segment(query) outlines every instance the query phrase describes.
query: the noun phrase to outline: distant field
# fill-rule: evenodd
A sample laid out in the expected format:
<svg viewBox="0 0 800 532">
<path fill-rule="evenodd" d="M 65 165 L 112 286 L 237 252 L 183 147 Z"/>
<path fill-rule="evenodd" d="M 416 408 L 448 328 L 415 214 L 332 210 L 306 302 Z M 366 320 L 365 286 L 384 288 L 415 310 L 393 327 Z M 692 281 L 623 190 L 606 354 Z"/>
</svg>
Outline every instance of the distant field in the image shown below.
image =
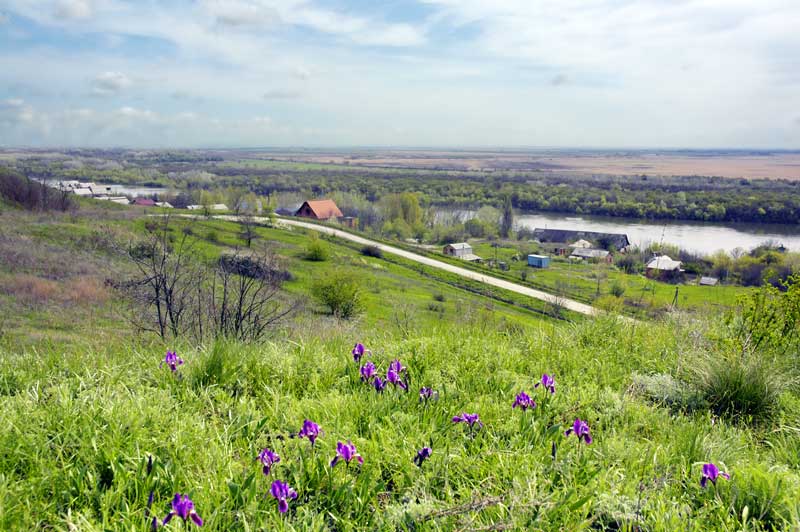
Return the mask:
<svg viewBox="0 0 800 532">
<path fill-rule="evenodd" d="M 800 153 L 792 152 L 765 153 L 733 152 L 651 152 L 612 153 L 606 152 L 581 152 L 573 153 L 562 151 L 540 153 L 534 152 L 474 152 L 406 151 L 331 153 L 317 151 L 312 153 L 271 153 L 268 158 L 279 161 L 373 167 L 433 169 L 467 171 L 506 170 L 562 172 L 577 174 L 650 175 L 696 175 L 741 178 L 800 179 Z"/>
</svg>

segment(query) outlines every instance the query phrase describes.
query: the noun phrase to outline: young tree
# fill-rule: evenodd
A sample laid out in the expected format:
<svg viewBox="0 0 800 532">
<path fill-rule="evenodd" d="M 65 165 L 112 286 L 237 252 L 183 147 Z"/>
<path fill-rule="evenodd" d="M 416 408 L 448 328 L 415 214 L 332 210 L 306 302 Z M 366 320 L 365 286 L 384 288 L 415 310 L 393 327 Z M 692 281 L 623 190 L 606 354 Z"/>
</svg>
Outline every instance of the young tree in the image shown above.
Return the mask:
<svg viewBox="0 0 800 532">
<path fill-rule="evenodd" d="M 514 219 L 514 215 L 511 197 L 509 194 L 505 194 L 503 200 L 503 205 L 500 226 L 500 236 L 503 238 L 509 238 L 510 235 L 513 228 Z"/>
</svg>

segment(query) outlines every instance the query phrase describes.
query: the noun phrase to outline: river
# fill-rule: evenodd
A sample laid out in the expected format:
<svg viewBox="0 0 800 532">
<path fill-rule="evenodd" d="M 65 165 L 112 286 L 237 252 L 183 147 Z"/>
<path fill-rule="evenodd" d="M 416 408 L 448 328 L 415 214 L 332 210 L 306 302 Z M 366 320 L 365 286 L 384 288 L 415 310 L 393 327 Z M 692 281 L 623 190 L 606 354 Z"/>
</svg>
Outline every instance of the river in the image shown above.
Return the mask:
<svg viewBox="0 0 800 532">
<path fill-rule="evenodd" d="M 688 221 L 659 221 L 546 213 L 518 213 L 515 220 L 515 228 L 543 228 L 577 230 L 627 234 L 632 244 L 640 246 L 653 242 L 661 242 L 674 244 L 684 249 L 705 254 L 709 254 L 719 250 L 731 251 L 738 247 L 749 250 L 767 241 L 772 241 L 782 244 L 793 251 L 800 251 L 800 225 L 729 223 L 724 224 Z M 442 209 L 443 214 L 449 212 L 465 218 L 475 211 L 451 209 Z"/>
</svg>

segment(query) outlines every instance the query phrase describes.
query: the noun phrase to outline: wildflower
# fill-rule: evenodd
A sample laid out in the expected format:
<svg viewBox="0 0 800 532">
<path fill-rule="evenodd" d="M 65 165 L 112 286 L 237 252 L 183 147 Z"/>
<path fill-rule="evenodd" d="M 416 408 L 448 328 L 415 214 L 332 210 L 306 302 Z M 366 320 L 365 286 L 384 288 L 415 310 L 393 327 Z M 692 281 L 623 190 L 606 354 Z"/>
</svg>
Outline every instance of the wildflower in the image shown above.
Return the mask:
<svg viewBox="0 0 800 532">
<path fill-rule="evenodd" d="M 431 387 L 422 387 L 419 392 L 420 400 L 426 402 L 430 400 L 438 400 L 438 392 L 434 391 Z"/>
<path fill-rule="evenodd" d="M 272 466 L 280 461 L 280 457 L 270 449 L 265 448 L 258 454 L 257 459 L 264 465 L 262 470 L 264 475 L 269 475 Z"/>
<path fill-rule="evenodd" d="M 337 442 L 337 454 L 330 463 L 330 467 L 334 467 L 338 463 L 340 459 L 349 464 L 351 460 L 356 459 L 361 464 L 363 464 L 363 458 L 357 453 L 355 445 L 349 440 L 346 445 L 340 441 Z"/>
<path fill-rule="evenodd" d="M 400 361 L 396 359 L 390 363 L 389 367 L 387 371 L 387 381 L 392 383 L 393 385 L 398 386 L 406 391 L 408 388 L 407 384 L 401 379 L 401 375 L 405 373 L 406 369 L 401 363 Z"/>
<path fill-rule="evenodd" d="M 588 424 L 584 421 L 578 418 L 576 418 L 573 424 L 573 427 L 565 431 L 565 436 L 569 436 L 573 433 L 577 436 L 579 443 L 582 439 L 587 444 L 591 444 L 593 440 L 590 434 L 590 428 Z"/>
<path fill-rule="evenodd" d="M 380 376 L 375 376 L 373 383 L 374 388 L 379 392 L 382 392 L 385 388 L 387 381 L 383 380 Z"/>
<path fill-rule="evenodd" d="M 172 509 L 163 520 L 163 524 L 165 525 L 175 516 L 182 518 L 186 522 L 189 518 L 198 526 L 203 526 L 203 521 L 194 509 L 194 504 L 188 496 L 176 493 L 171 503 Z"/>
<path fill-rule="evenodd" d="M 302 429 L 298 432 L 298 437 L 303 438 L 308 438 L 312 445 L 313 446 L 316 440 L 320 433 L 320 428 L 317 424 L 307 419 L 304 420 Z"/>
<path fill-rule="evenodd" d="M 166 355 L 159 367 L 163 367 L 164 364 L 167 364 L 171 371 L 175 372 L 179 366 L 184 364 L 184 362 L 175 352 L 171 351 L 167 351 Z"/>
<path fill-rule="evenodd" d="M 536 404 L 534 400 L 525 392 L 520 392 L 516 397 L 512 405 L 512 408 L 520 408 L 524 411 L 530 408 L 535 408 Z"/>
<path fill-rule="evenodd" d="M 365 352 L 369 352 L 365 348 L 365 346 L 361 343 L 356 343 L 351 353 L 355 362 L 359 362 L 363 356 Z"/>
<path fill-rule="evenodd" d="M 716 485 L 716 480 L 720 477 L 727 479 L 730 479 L 730 475 L 724 472 L 720 472 L 718 468 L 715 464 L 711 463 L 707 463 L 702 466 L 702 476 L 700 481 L 701 487 L 706 487 L 708 481 L 710 480 L 712 484 Z"/>
<path fill-rule="evenodd" d="M 373 362 L 369 361 L 361 367 L 360 370 L 361 378 L 363 382 L 367 382 L 371 380 L 376 374 L 376 368 Z"/>
<path fill-rule="evenodd" d="M 151 530 L 156 532 L 159 526 L 159 522 L 157 517 L 153 517 L 151 523 Z"/>
<path fill-rule="evenodd" d="M 432 455 L 432 449 L 429 447 L 424 447 L 418 451 L 413 461 L 418 467 L 421 467 L 423 462 L 427 459 Z"/>
<path fill-rule="evenodd" d="M 278 508 L 281 513 L 286 513 L 288 510 L 288 505 L 287 498 L 295 499 L 299 496 L 296 491 L 288 486 L 288 484 L 279 480 L 275 480 L 271 486 L 271 494 L 278 502 Z"/>
<path fill-rule="evenodd" d="M 553 377 L 546 373 L 543 374 L 539 383 L 536 383 L 534 387 L 537 388 L 541 385 L 544 389 L 548 390 L 551 394 L 555 394 L 555 382 Z"/>
<path fill-rule="evenodd" d="M 146 466 L 146 475 L 149 476 L 152 471 L 153 463 L 152 455 L 148 455 L 148 460 Z"/>
<path fill-rule="evenodd" d="M 479 418 L 479 414 L 473 414 L 463 413 L 453 417 L 451 422 L 458 423 L 460 422 L 468 424 L 471 431 L 476 425 L 481 428 L 483 425 Z"/>
</svg>

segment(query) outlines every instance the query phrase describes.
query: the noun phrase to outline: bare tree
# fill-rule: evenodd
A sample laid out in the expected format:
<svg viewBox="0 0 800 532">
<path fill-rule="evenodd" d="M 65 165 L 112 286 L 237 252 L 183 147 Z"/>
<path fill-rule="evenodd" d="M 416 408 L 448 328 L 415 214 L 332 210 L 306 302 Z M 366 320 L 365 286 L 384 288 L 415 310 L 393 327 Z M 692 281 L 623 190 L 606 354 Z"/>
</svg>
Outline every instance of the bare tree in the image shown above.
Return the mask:
<svg viewBox="0 0 800 532">
<path fill-rule="evenodd" d="M 195 301 L 197 292 L 193 289 L 203 284 L 204 272 L 193 259 L 195 239 L 186 231 L 176 234 L 171 230 L 169 217 L 166 216 L 146 226 L 149 233 L 146 240 L 136 243 L 130 243 L 126 253 L 138 272 L 134 278 L 118 285 L 130 295 L 138 305 L 134 312 L 134 323 L 141 329 L 155 332 L 164 339 L 170 335 L 176 337 L 181 335 L 193 326 L 190 314 L 197 308 Z"/>
<path fill-rule="evenodd" d="M 252 241 L 258 237 L 256 230 L 256 221 L 251 215 L 243 215 L 238 218 L 241 225 L 241 237 L 246 243 L 246 248 L 251 248 Z"/>
<path fill-rule="evenodd" d="M 208 293 L 210 324 L 213 328 L 214 335 L 232 338 L 242 341 L 259 341 L 269 329 L 295 310 L 297 304 L 286 302 L 282 299 L 280 290 L 283 282 L 289 275 L 281 266 L 276 255 L 265 246 L 259 254 L 243 254 L 238 251 L 232 254 L 222 256 L 214 270 L 211 285 Z"/>
</svg>

